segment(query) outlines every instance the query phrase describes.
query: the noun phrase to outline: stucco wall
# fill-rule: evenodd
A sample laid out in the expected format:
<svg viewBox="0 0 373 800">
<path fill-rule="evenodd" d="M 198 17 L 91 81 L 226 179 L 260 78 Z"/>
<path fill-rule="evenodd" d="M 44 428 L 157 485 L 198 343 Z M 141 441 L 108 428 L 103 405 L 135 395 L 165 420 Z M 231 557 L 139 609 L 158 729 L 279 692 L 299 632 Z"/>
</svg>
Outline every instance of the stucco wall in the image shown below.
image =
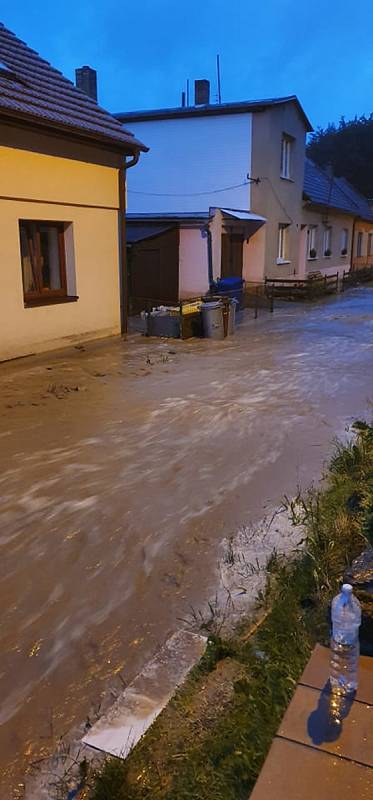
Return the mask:
<svg viewBox="0 0 373 800">
<path fill-rule="evenodd" d="M 208 242 L 206 233 L 198 228 L 180 228 L 179 251 L 179 293 L 180 299 L 202 295 L 206 293 L 209 288 L 208 271 Z"/>
<path fill-rule="evenodd" d="M 250 185 L 242 186 L 215 194 L 215 190 L 244 183 L 251 171 L 251 113 L 136 122 L 131 118 L 130 127 L 135 136 L 146 142 L 151 151 L 142 156 L 140 168 L 128 171 L 128 211 L 138 213 L 205 211 L 214 206 L 250 209 Z"/>
<path fill-rule="evenodd" d="M 262 226 L 249 240 L 244 242 L 243 249 L 243 277 L 246 282 L 259 282 L 263 281 L 265 266 L 265 245 L 266 233 L 265 226 Z"/>
<path fill-rule="evenodd" d="M 303 208 L 302 221 L 304 225 L 303 248 L 300 258 L 304 265 L 304 274 L 306 275 L 310 272 L 320 271 L 323 274 L 333 274 L 337 273 L 342 274 L 350 269 L 352 239 L 353 223 L 353 217 L 349 215 L 328 212 L 327 217 L 324 211 L 308 208 Z M 308 226 L 317 225 L 316 240 L 317 258 L 308 259 L 307 251 L 307 238 L 306 233 Z M 332 255 L 325 258 L 323 250 L 325 223 L 332 228 Z M 342 231 L 345 227 L 348 231 L 348 252 L 346 256 L 341 256 L 341 243 Z"/>
<path fill-rule="evenodd" d="M 212 239 L 212 265 L 213 279 L 216 280 L 221 277 L 221 257 L 222 243 L 223 221 L 222 213 L 219 208 L 213 209 L 213 215 L 209 225 Z"/>
<path fill-rule="evenodd" d="M 104 337 L 120 331 L 119 269 L 118 256 L 118 174 L 116 169 L 10 148 L 0 147 L 0 248 L 1 260 L 0 281 L 1 295 L 0 342 L 0 360 L 58 347 L 80 339 Z M 69 233 L 73 239 L 75 277 L 70 274 L 74 264 L 69 265 L 71 286 L 75 282 L 79 298 L 76 302 L 56 304 L 25 309 L 23 293 L 19 235 L 19 219 L 53 220 L 71 223 Z M 70 245 L 70 262 L 72 257 Z"/>
<path fill-rule="evenodd" d="M 252 138 L 252 176 L 261 180 L 258 185 L 253 184 L 251 189 L 252 211 L 265 216 L 268 221 L 262 234 L 265 238 L 265 247 L 264 276 L 281 278 L 297 276 L 299 265 L 299 243 L 301 224 L 306 132 L 304 121 L 294 105 L 290 103 L 271 107 L 263 112 L 253 115 Z M 284 133 L 294 137 L 291 153 L 291 180 L 281 178 L 281 144 Z M 278 246 L 278 224 L 287 224 L 289 241 L 289 264 L 277 264 Z"/>
</svg>

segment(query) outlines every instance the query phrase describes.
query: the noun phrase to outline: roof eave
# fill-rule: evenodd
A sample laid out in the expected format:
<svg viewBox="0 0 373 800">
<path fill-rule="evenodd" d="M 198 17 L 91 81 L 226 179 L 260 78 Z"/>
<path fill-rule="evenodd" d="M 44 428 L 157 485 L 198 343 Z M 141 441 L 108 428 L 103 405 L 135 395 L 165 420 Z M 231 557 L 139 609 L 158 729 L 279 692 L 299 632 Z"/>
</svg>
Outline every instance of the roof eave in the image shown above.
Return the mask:
<svg viewBox="0 0 373 800">
<path fill-rule="evenodd" d="M 159 109 L 125 112 L 119 112 L 113 115 L 119 121 L 131 120 L 138 121 L 147 121 L 167 119 L 207 116 L 212 116 L 263 112 L 276 105 L 291 103 L 295 104 L 299 113 L 303 120 L 307 132 L 310 133 L 314 130 L 297 97 L 293 96 L 266 101 L 243 101 L 235 103 L 215 104 L 196 106 L 177 107 L 169 109 Z"/>
<path fill-rule="evenodd" d="M 320 211 L 321 213 L 332 212 L 338 214 L 349 216 L 356 218 L 361 217 L 357 211 L 353 210 L 344 209 L 340 207 L 334 206 L 331 204 L 323 204 L 319 202 L 314 200 L 305 192 L 303 192 L 303 199 L 305 204 L 307 204 L 307 207 L 311 206 L 316 211 Z"/>
<path fill-rule="evenodd" d="M 76 127 L 72 125 L 65 125 L 48 120 L 45 120 L 34 114 L 18 112 L 8 109 L 0 107 L 0 119 L 10 122 L 20 122 L 23 126 L 34 125 L 42 129 L 47 132 L 53 132 L 74 140 L 78 139 L 82 142 L 89 142 L 101 146 L 124 155 L 136 155 L 139 151 L 148 152 L 149 148 L 145 146 L 142 142 L 134 138 L 133 141 L 123 142 L 112 137 Z"/>
</svg>

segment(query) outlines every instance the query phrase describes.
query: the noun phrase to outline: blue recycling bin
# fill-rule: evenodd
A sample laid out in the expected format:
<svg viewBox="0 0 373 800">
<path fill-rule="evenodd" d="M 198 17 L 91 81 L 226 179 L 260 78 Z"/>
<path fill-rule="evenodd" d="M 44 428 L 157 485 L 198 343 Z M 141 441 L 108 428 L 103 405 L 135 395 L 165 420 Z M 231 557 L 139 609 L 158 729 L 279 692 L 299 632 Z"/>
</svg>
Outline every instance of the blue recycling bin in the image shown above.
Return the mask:
<svg viewBox="0 0 373 800">
<path fill-rule="evenodd" d="M 238 309 L 241 308 L 242 302 L 243 286 L 244 282 L 242 278 L 238 277 L 229 277 L 225 278 L 221 278 L 215 281 L 214 286 L 214 292 L 216 289 L 217 293 L 226 294 L 232 299 L 236 299 L 238 302 Z"/>
</svg>

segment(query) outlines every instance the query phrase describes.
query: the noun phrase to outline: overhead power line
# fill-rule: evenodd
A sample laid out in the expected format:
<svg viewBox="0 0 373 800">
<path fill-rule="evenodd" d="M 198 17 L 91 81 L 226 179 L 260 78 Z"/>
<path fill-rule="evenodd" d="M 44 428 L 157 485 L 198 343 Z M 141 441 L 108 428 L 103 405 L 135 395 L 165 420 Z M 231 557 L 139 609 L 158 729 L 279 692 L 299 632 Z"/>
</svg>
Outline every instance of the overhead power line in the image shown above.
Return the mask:
<svg viewBox="0 0 373 800">
<path fill-rule="evenodd" d="M 227 191 L 233 189 L 240 188 L 245 186 L 249 186 L 253 182 L 258 182 L 258 179 L 250 178 L 250 179 L 242 183 L 221 188 L 201 192 L 189 193 L 168 193 L 148 192 L 128 189 L 128 193 L 135 194 L 150 196 L 165 197 L 192 197 L 215 194 Z"/>
</svg>

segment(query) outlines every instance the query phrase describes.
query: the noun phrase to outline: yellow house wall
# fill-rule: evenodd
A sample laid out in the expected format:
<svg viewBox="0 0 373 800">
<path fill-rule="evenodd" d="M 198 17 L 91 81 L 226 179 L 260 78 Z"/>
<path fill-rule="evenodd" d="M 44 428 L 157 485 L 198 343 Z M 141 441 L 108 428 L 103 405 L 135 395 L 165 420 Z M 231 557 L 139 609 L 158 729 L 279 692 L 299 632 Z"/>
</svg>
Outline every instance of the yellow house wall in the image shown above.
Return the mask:
<svg viewBox="0 0 373 800">
<path fill-rule="evenodd" d="M 118 172 L 115 168 L 0 146 L 0 360 L 59 347 L 78 340 L 104 337 L 120 332 L 120 305 L 118 239 Z M 19 219 L 53 220 L 71 223 L 73 232 L 76 292 L 79 297 L 78 301 L 31 308 L 24 308 L 19 237 Z"/>
<path fill-rule="evenodd" d="M 369 254 L 368 238 L 370 234 L 373 234 L 373 224 L 362 220 L 357 220 L 355 226 L 353 256 L 353 269 L 361 269 L 367 267 L 371 267 L 373 264 L 373 252 Z M 357 255 L 358 249 L 358 234 L 363 233 L 362 247 L 362 251 L 360 256 Z"/>
</svg>

